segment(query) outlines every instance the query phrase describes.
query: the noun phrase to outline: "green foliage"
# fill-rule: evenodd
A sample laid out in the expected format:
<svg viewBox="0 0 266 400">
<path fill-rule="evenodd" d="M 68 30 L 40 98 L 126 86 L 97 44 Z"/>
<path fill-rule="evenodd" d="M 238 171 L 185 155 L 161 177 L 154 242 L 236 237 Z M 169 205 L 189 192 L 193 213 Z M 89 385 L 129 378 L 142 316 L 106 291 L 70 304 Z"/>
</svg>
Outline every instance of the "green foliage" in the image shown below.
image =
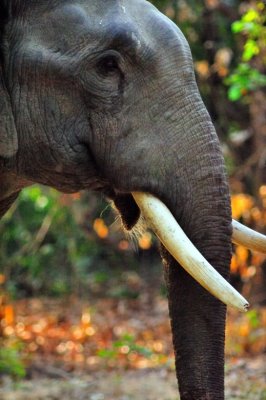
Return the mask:
<svg viewBox="0 0 266 400">
<path fill-rule="evenodd" d="M 98 356 L 106 360 L 113 360 L 117 358 L 122 354 L 128 355 L 133 352 L 138 354 L 141 355 L 146 358 L 150 358 L 153 354 L 153 352 L 149 349 L 143 346 L 141 346 L 135 343 L 135 337 L 129 334 L 125 334 L 118 340 L 112 343 L 112 347 L 110 348 L 100 349 L 98 352 Z"/>
<path fill-rule="evenodd" d="M 260 317 L 257 310 L 255 309 L 247 312 L 247 317 L 252 328 L 255 329 L 260 327 Z"/>
<path fill-rule="evenodd" d="M 169 3 L 169 0 L 155 0 L 151 1 L 157 8 L 163 11 Z"/>
<path fill-rule="evenodd" d="M 225 81 L 225 82 L 229 87 L 228 96 L 231 101 L 236 101 L 242 98 L 250 92 L 266 86 L 266 75 L 261 72 L 258 68 L 253 68 L 250 62 L 266 50 L 266 28 L 265 24 L 266 20 L 265 6 L 261 1 L 257 1 L 256 5 L 245 13 L 240 20 L 236 21 L 232 24 L 232 31 L 236 34 L 241 34 L 244 36 L 245 40 L 241 57 L 242 61 Z M 266 65 L 266 60 L 264 59 L 263 64 Z"/>
<path fill-rule="evenodd" d="M 4 289 L 13 297 L 22 297 L 35 295 L 61 296 L 71 293 L 88 296 L 88 290 L 94 293 L 104 290 L 106 294 L 116 297 L 138 297 L 138 292 L 130 290 L 126 287 L 112 288 L 112 293 L 107 290 L 110 285 L 118 282 L 114 279 L 126 264 L 128 269 L 135 269 L 138 255 L 129 249 L 125 251 L 119 248 L 120 241 L 125 238 L 123 231 L 118 229 L 109 234 L 108 226 L 112 225 L 114 217 L 110 206 L 96 194 L 90 193 L 68 195 L 62 194 L 52 189 L 35 185 L 23 190 L 19 198 L 0 222 L 0 233 L 1 237 L 0 248 L 1 259 L 0 268 L 0 274 L 4 276 L 5 284 Z M 97 221 L 102 223 L 97 228 Z"/>
<path fill-rule="evenodd" d="M 248 39 L 259 40 L 263 40 L 263 36 L 265 39 L 265 30 L 263 25 L 265 21 L 265 16 L 263 12 L 265 8 L 265 6 L 261 1 L 257 1 L 257 9 L 251 8 L 244 14 L 240 20 L 236 21 L 232 24 L 232 31 L 235 33 L 243 33 L 247 35 Z"/>
<path fill-rule="evenodd" d="M 19 199 L 1 221 L 0 226 L 1 241 L 0 245 L 1 259 L 0 272 L 5 276 L 7 289 L 9 293 L 25 295 L 39 293 L 54 295 L 62 295 L 81 287 L 88 278 L 88 272 L 91 266 L 97 264 L 97 260 L 101 258 L 105 250 L 103 245 L 99 244 L 91 232 L 90 236 L 86 229 L 82 229 L 77 223 L 77 214 L 81 213 L 82 203 L 74 200 L 51 189 L 43 188 L 39 186 L 34 186 L 23 190 Z M 93 213 L 100 213 L 96 206 L 89 211 Z M 75 203 L 80 204 L 75 208 Z M 92 220 L 87 223 L 92 224 Z"/>
<path fill-rule="evenodd" d="M 239 100 L 242 96 L 244 96 L 249 92 L 257 89 L 261 87 L 266 86 L 266 75 L 261 74 L 257 69 L 253 68 L 247 63 L 240 63 L 231 75 L 226 79 L 225 78 L 225 83 L 230 86 L 228 93 L 228 96 L 231 101 Z"/>
<path fill-rule="evenodd" d="M 22 361 L 21 362 L 21 357 L 19 351 L 19 346 L 11 347 L 1 347 L 0 350 L 0 375 L 10 375 L 13 377 L 17 378 L 21 378 L 25 377 L 26 373 L 25 368 Z"/>
</svg>

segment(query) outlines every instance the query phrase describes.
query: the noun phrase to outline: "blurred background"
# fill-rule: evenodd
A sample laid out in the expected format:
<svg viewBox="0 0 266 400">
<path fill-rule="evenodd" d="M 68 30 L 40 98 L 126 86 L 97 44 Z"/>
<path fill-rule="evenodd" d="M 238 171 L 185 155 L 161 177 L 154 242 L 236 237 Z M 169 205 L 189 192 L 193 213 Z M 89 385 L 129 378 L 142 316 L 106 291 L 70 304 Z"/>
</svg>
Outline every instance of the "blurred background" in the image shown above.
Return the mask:
<svg viewBox="0 0 266 400">
<path fill-rule="evenodd" d="M 0 223 L 0 399 L 62 399 L 135 399 L 177 399 L 173 357 L 165 288 L 156 240 L 150 232 L 146 232 L 139 238 L 128 237 L 120 228 L 120 223 L 105 199 L 93 193 L 61 194 L 49 188 L 33 186 L 24 190 Z M 233 217 L 260 232 L 266 233 L 266 6 L 264 1 L 210 0 L 153 0 L 154 4 L 181 28 L 189 42 L 193 55 L 196 75 L 201 94 L 215 124 L 222 146 L 231 188 Z M 226 350 L 227 360 L 226 368 L 228 399 L 265 399 L 266 289 L 266 257 L 237 245 L 234 249 L 231 268 L 233 285 L 253 304 L 251 310 L 243 316 L 229 309 L 228 316 Z"/>
</svg>

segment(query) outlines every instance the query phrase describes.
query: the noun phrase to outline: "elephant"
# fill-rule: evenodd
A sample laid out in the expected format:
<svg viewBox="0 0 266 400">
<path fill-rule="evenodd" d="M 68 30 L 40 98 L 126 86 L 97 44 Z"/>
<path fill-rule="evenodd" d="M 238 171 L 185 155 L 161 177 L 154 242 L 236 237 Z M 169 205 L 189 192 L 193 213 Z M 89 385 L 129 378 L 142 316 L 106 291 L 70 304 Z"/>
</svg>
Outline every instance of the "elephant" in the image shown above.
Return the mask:
<svg viewBox="0 0 266 400">
<path fill-rule="evenodd" d="M 94 190 L 102 193 L 113 202 L 121 216 L 125 229 L 130 230 L 138 223 L 141 212 L 134 193 L 147 193 L 161 200 L 197 249 L 222 277 L 228 280 L 231 255 L 232 223 L 230 197 L 222 153 L 215 129 L 197 88 L 189 45 L 179 28 L 146 0 L 1 0 L 0 15 L 0 216 L 4 215 L 24 187 L 37 183 L 50 186 L 67 194 L 83 190 Z M 173 336 L 177 378 L 181 400 L 224 400 L 224 346 L 226 305 L 209 293 L 188 274 L 162 245 L 161 250 L 168 293 L 170 318 Z"/>
</svg>

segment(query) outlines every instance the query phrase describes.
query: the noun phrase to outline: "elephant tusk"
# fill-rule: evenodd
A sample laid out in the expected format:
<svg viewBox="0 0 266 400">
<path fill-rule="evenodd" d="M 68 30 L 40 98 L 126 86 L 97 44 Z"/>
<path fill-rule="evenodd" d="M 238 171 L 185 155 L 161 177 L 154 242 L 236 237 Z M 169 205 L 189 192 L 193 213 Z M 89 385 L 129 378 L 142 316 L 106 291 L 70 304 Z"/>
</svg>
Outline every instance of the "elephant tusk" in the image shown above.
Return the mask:
<svg viewBox="0 0 266 400">
<path fill-rule="evenodd" d="M 192 243 L 178 224 L 168 208 L 159 200 L 150 194 L 137 192 L 133 192 L 132 194 L 142 213 L 148 224 L 168 251 L 191 276 L 201 285 L 212 294 L 227 305 L 230 305 L 241 311 L 247 311 L 249 304 L 209 263 L 201 254 Z"/>
<path fill-rule="evenodd" d="M 266 253 L 266 236 L 255 231 L 243 225 L 237 221 L 236 220 L 232 220 L 232 225 L 233 229 L 232 238 L 233 243 L 242 245 L 247 248 L 253 250 L 264 253 Z"/>
</svg>

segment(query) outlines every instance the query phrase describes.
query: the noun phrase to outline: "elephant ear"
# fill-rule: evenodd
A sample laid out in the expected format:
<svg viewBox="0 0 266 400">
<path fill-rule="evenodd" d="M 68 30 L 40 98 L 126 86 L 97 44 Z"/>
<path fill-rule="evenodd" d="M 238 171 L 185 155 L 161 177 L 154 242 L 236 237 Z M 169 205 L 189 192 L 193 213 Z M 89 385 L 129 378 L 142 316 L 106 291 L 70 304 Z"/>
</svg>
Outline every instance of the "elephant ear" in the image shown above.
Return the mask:
<svg viewBox="0 0 266 400">
<path fill-rule="evenodd" d="M 1 0 L 0 7 L 0 158 L 7 159 L 12 158 L 16 153 L 18 148 L 18 144 L 17 133 L 14 120 L 11 104 L 10 97 L 6 87 L 4 76 L 4 51 L 3 49 L 4 31 L 6 23 L 8 22 L 9 14 L 10 3 L 4 0 Z"/>
</svg>

